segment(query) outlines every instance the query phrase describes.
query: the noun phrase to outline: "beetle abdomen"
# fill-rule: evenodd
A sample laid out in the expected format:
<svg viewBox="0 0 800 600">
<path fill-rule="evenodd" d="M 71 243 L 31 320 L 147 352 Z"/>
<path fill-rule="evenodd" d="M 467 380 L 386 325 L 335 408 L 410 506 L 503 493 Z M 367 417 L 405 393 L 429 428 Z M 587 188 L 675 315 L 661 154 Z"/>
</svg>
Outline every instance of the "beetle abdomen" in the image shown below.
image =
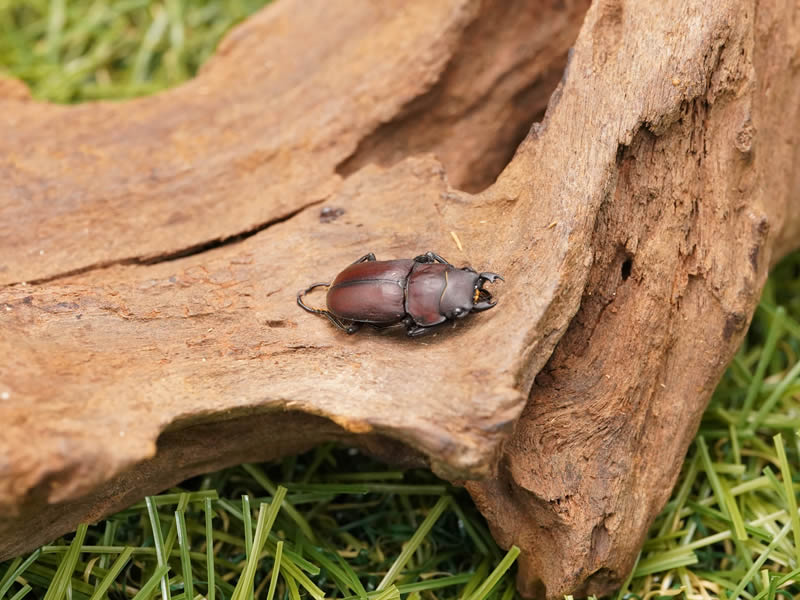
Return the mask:
<svg viewBox="0 0 800 600">
<path fill-rule="evenodd" d="M 413 269 L 408 279 L 406 305 L 406 310 L 418 325 L 425 326 L 430 326 L 438 324 L 446 320 L 440 309 L 440 301 L 447 285 L 447 272 L 452 269 L 452 266 L 435 263 L 429 264 L 416 264 Z"/>
<path fill-rule="evenodd" d="M 343 319 L 378 324 L 389 324 L 398 322 L 405 316 L 404 289 L 407 277 L 414 263 L 413 260 L 392 260 L 390 261 L 371 261 L 353 264 L 341 272 L 332 283 L 327 294 L 327 305 L 330 312 Z"/>
</svg>

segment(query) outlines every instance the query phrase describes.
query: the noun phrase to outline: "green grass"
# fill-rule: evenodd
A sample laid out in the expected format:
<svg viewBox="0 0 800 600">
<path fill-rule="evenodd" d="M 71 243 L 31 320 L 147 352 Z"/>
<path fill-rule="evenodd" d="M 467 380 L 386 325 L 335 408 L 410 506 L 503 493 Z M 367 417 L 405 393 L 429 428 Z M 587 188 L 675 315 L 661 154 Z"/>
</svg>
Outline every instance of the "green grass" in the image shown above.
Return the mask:
<svg viewBox="0 0 800 600">
<path fill-rule="evenodd" d="M 26 555 L 0 565 L 0 600 L 30 598 L 88 600 L 167 597 L 176 600 L 204 597 L 210 600 L 296 600 L 312 598 L 443 600 L 512 600 L 515 548 L 505 554 L 497 547 L 466 493 L 422 471 L 396 472 L 352 450 L 325 445 L 305 455 L 266 465 L 244 465 L 196 478 Z M 800 521 L 796 507 L 800 483 L 800 253 L 794 253 L 773 271 L 746 339 L 717 388 L 670 502 L 654 523 L 631 577 L 616 598 L 689 597 L 793 598 L 800 595 Z M 58 102 L 121 98 L 150 93 L 187 79 L 210 54 L 225 30 L 266 3 L 254 0 L 202 1 L 0 0 L 0 70 L 25 80 L 37 97 Z"/>
<path fill-rule="evenodd" d="M 211 54 L 222 35 L 232 26 L 265 5 L 269 0 L 166 0 L 155 2 L 148 0 L 0 0 L 0 73 L 10 74 L 27 82 L 35 97 L 61 103 L 98 99 L 118 99 L 148 94 L 178 83 L 194 75 L 199 67 Z"/>
<path fill-rule="evenodd" d="M 0 567 L 0 597 L 6 598 L 29 585 L 39 597 L 47 593 L 47 600 L 64 600 L 68 589 L 73 600 L 140 597 L 151 598 L 157 595 L 177 600 L 202 596 L 230 600 L 289 598 L 390 598 L 418 596 L 481 600 L 500 597 L 514 587 L 511 566 L 519 551 L 513 547 L 507 554 L 498 550 L 478 513 L 463 490 L 439 482 L 427 471 L 385 471 L 364 473 L 377 464 L 356 452 L 327 444 L 306 455 L 267 465 L 243 465 L 194 479 L 94 525 L 37 550 L 32 561 L 13 560 Z M 401 481 L 394 492 L 342 490 L 342 482 L 364 475 L 374 482 Z M 313 482 L 314 491 L 289 491 L 299 482 Z M 280 481 L 273 493 L 264 488 L 263 481 Z M 428 493 L 433 482 L 445 491 L 437 495 Z M 306 527 L 315 532 L 313 543 L 304 533 Z"/>
</svg>

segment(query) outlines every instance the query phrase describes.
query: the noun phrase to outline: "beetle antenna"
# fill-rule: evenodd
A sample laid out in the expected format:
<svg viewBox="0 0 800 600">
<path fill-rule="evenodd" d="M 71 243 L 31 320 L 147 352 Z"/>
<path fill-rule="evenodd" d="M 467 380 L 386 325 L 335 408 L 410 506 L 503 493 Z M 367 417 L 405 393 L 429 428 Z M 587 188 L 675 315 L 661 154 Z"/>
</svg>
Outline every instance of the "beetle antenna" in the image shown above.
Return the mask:
<svg viewBox="0 0 800 600">
<path fill-rule="evenodd" d="M 305 304 L 303 300 L 304 296 L 319 287 L 329 287 L 331 283 L 323 282 L 313 284 L 305 289 L 297 293 L 297 302 L 299 306 L 308 312 L 324 316 L 330 320 L 333 325 L 344 331 L 348 331 L 348 328 L 334 315 L 327 310 L 314 308 Z"/>
</svg>

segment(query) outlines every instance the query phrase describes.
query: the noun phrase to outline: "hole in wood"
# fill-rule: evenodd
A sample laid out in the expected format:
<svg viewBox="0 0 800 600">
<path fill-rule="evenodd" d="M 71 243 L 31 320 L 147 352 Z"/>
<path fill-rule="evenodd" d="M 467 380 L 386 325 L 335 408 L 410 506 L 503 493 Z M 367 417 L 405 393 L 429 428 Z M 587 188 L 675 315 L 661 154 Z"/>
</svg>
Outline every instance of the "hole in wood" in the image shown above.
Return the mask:
<svg viewBox="0 0 800 600">
<path fill-rule="evenodd" d="M 622 280 L 625 281 L 630 277 L 632 268 L 632 259 L 628 257 L 622 264 L 621 268 L 621 272 Z"/>
</svg>

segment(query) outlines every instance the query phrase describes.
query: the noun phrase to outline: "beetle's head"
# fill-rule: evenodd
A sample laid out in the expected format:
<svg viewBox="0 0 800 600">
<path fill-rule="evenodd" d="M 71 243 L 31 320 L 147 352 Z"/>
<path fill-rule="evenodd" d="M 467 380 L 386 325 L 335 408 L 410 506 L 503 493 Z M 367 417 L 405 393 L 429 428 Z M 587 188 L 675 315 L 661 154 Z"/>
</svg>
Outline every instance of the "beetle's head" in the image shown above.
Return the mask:
<svg viewBox="0 0 800 600">
<path fill-rule="evenodd" d="M 455 269 L 446 271 L 447 283 L 440 301 L 440 313 L 449 319 L 463 318 L 471 312 L 479 312 L 493 307 L 496 303 L 490 292 L 483 287 L 486 282 L 492 283 L 498 279 L 502 281 L 502 277 L 494 273 L 487 272 L 479 274 L 468 266 L 462 269 Z"/>
</svg>

